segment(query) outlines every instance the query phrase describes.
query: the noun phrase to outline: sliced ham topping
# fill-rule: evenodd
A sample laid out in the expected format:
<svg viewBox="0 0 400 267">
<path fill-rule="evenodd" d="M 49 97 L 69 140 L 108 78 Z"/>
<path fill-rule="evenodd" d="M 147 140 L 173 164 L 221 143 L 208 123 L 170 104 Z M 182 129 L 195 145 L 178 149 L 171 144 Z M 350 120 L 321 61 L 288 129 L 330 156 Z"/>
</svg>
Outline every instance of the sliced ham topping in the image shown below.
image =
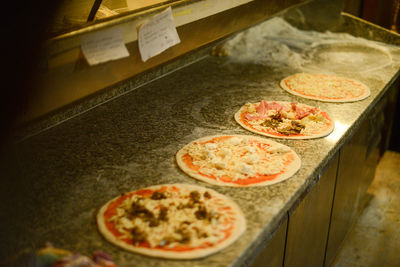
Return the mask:
<svg viewBox="0 0 400 267">
<path fill-rule="evenodd" d="M 279 103 L 275 102 L 268 102 L 264 100 L 262 100 L 258 106 L 257 105 L 256 110 L 257 114 L 253 114 L 247 113 L 245 116 L 247 120 L 260 120 L 267 119 L 269 118 L 268 113 L 268 111 L 272 110 L 276 111 L 278 115 L 280 115 L 282 110 L 286 111 L 290 111 L 290 108 L 287 107 Z M 297 103 L 293 102 L 291 102 L 291 109 L 295 112 L 296 116 L 296 119 L 301 119 L 311 114 L 316 114 L 318 110 L 317 108 L 310 109 L 306 108 L 301 108 L 297 106 Z"/>
<path fill-rule="evenodd" d="M 282 110 L 286 110 L 285 111 L 289 110 L 288 108 L 281 104 L 276 102 L 270 102 L 270 103 L 265 100 L 262 100 L 258 106 L 257 105 L 256 110 L 257 114 L 253 115 L 254 114 L 247 113 L 245 116 L 247 120 L 264 120 L 269 118 L 268 113 L 268 111 L 272 110 L 276 111 L 279 115 Z"/>
<path fill-rule="evenodd" d="M 283 107 L 284 109 L 284 106 L 278 103 L 274 102 L 270 103 L 269 103 L 267 107 L 268 110 L 275 110 L 279 112 L 282 111 Z"/>
<path fill-rule="evenodd" d="M 299 109 L 299 107 L 296 111 L 296 115 L 298 119 L 301 119 L 311 114 L 310 113 L 310 112 L 306 110 L 302 109 Z"/>
<path fill-rule="evenodd" d="M 268 118 L 270 116 L 266 115 L 253 115 L 249 113 L 246 113 L 245 116 L 247 120 L 260 120 L 264 119 L 263 120 Z"/>
<path fill-rule="evenodd" d="M 261 104 L 257 106 L 256 109 L 256 110 L 259 115 L 263 115 L 265 114 L 267 110 L 268 102 L 264 100 L 263 100 L 259 103 Z"/>
<path fill-rule="evenodd" d="M 318 109 L 319 108 L 315 107 L 311 109 L 310 112 L 311 113 L 314 115 L 318 113 Z"/>
<path fill-rule="evenodd" d="M 315 107 L 311 109 L 307 108 L 299 108 L 295 102 L 292 102 L 291 105 L 292 110 L 295 111 L 297 119 L 301 119 L 311 114 L 316 114 L 318 111 L 319 110 Z"/>
<path fill-rule="evenodd" d="M 283 105 L 275 102 L 272 102 L 268 103 L 267 101 L 263 100 L 262 100 L 258 106 L 256 108 L 257 113 L 260 115 L 264 115 L 270 110 L 274 110 L 278 112 L 282 111 L 284 108 L 284 110 L 288 109 Z"/>
</svg>

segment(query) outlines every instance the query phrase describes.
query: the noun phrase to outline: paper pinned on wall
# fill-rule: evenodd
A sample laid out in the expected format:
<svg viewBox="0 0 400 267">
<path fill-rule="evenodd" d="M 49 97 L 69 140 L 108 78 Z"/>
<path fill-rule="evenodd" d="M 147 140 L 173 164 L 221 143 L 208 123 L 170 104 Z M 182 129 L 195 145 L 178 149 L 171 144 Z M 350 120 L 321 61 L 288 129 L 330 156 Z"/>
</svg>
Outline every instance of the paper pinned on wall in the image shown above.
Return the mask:
<svg viewBox="0 0 400 267">
<path fill-rule="evenodd" d="M 123 32 L 121 27 L 116 27 L 109 29 L 100 31 L 86 35 L 81 37 L 81 47 L 84 55 L 90 65 L 94 65 L 105 62 L 122 58 L 129 56 L 129 53 L 124 43 L 123 38 Z"/>
<path fill-rule="evenodd" d="M 157 55 L 164 51 L 170 47 L 180 43 L 180 39 L 177 32 L 172 15 L 172 11 L 171 6 L 164 11 L 158 14 L 149 20 L 143 23 L 138 29 L 138 41 L 139 49 L 141 56 L 143 62 L 147 61 L 148 59 Z"/>
</svg>

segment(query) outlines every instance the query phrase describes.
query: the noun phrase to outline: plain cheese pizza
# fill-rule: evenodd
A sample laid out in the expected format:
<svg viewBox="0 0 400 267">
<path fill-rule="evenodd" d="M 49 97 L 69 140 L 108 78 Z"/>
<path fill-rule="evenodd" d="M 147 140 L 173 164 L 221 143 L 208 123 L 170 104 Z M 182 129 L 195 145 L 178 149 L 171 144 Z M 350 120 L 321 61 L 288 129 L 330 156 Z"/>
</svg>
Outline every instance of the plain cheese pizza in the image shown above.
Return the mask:
<svg viewBox="0 0 400 267">
<path fill-rule="evenodd" d="M 290 93 L 306 98 L 328 102 L 352 102 L 361 100 L 366 98 L 370 95 L 370 91 L 369 87 L 359 81 L 356 80 L 338 76 L 325 74 L 298 73 L 285 78 L 280 82 L 281 87 Z"/>
<path fill-rule="evenodd" d="M 178 166 L 186 173 L 192 177 L 208 183 L 224 186 L 241 187 L 271 185 L 282 181 L 289 178 L 295 174 L 300 167 L 301 163 L 300 159 L 294 151 L 288 147 L 279 143 L 264 138 L 246 135 L 218 135 L 205 137 L 199 139 L 191 142 L 178 151 L 176 157 Z"/>
</svg>

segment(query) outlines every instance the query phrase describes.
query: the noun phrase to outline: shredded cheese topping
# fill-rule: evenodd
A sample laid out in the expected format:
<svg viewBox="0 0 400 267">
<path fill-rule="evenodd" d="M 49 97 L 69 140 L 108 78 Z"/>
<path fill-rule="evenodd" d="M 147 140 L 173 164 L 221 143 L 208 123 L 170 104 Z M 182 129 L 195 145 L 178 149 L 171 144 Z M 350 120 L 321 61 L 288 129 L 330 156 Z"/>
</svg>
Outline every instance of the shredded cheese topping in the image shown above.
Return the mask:
<svg viewBox="0 0 400 267">
<path fill-rule="evenodd" d="M 113 223 L 118 232 L 122 234 L 119 238 L 133 240 L 133 245 L 138 245 L 142 242 L 147 242 L 151 248 L 173 248 L 178 246 L 193 247 L 210 246 L 216 244 L 225 238 L 228 231 L 232 226 L 237 215 L 233 209 L 219 196 L 209 190 L 196 189 L 195 192 L 187 189 L 171 190 L 167 187 L 167 191 L 163 192 L 164 199 L 155 199 L 135 194 L 125 199 L 117 209 L 117 214 L 108 220 Z M 156 224 L 153 218 L 158 218 Z M 147 211 L 152 212 L 151 217 Z M 190 194 L 196 194 L 195 198 Z"/>
<path fill-rule="evenodd" d="M 344 78 L 331 75 L 321 74 L 298 73 L 293 75 L 289 77 L 284 80 L 286 86 L 292 90 L 301 94 L 317 97 L 336 99 L 347 99 L 356 98 L 361 96 L 366 92 L 366 88 L 363 84 L 351 79 Z"/>
<path fill-rule="evenodd" d="M 226 138 L 215 138 L 205 143 L 193 142 L 185 147 L 185 152 L 191 156 L 193 160 L 193 164 L 199 167 L 199 172 L 206 175 L 212 175 L 218 179 L 224 176 L 232 177 L 234 182 L 239 179 L 247 179 L 259 175 L 271 175 L 279 173 L 283 170 L 284 166 L 285 154 L 291 152 L 290 148 L 280 144 L 266 140 L 264 141 L 250 137 L 230 136 Z"/>
</svg>

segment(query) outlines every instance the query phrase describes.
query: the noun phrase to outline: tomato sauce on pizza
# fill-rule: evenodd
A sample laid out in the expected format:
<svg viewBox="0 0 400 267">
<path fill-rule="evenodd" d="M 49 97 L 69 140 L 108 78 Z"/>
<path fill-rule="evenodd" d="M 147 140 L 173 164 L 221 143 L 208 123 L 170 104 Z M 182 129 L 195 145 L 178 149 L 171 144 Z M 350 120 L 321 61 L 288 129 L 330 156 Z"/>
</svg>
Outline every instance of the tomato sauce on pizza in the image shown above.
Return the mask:
<svg viewBox="0 0 400 267">
<path fill-rule="evenodd" d="M 295 174 L 300 167 L 300 159 L 295 152 L 288 147 L 270 140 L 257 137 L 242 135 L 229 135 L 227 136 L 212 136 L 206 137 L 193 141 L 182 148 L 176 155 L 178 166 L 186 173 L 194 178 L 210 183 L 225 186 L 234 186 L 238 187 L 253 186 L 259 186 L 273 184 L 285 180 Z"/>
<path fill-rule="evenodd" d="M 352 102 L 362 100 L 366 98 L 370 95 L 370 90 L 368 86 L 359 81 L 352 79 L 333 75 L 314 73 L 297 73 L 283 79 L 280 84 L 282 88 L 290 93 L 306 98 L 328 102 Z"/>
<path fill-rule="evenodd" d="M 334 122 L 327 112 L 323 111 L 316 107 L 294 102 L 274 101 L 269 101 L 263 100 L 256 103 L 247 103 L 239 109 L 235 116 L 235 120 L 244 128 L 252 132 L 263 135 L 272 137 L 290 139 L 306 139 L 319 138 L 330 134 L 334 128 Z"/>
<path fill-rule="evenodd" d="M 245 219 L 239 207 L 231 200 L 213 190 L 198 186 L 183 184 L 173 184 L 154 186 L 127 193 L 108 202 L 99 211 L 97 218 L 99 229 L 106 239 L 117 245 L 130 251 L 152 256 L 165 258 L 184 259 L 203 257 L 218 251 L 235 241 L 245 229 Z"/>
</svg>

